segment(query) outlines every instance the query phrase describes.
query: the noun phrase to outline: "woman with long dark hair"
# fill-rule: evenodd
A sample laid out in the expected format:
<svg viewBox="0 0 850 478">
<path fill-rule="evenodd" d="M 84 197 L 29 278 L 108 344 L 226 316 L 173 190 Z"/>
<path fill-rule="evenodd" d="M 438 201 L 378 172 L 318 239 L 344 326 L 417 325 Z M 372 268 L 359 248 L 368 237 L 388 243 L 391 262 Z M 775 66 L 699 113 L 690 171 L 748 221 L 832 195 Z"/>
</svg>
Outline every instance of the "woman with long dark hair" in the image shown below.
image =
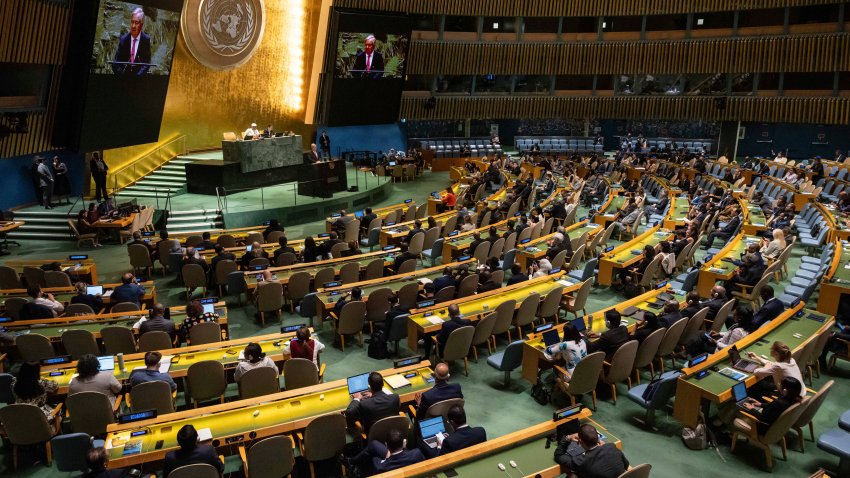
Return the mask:
<svg viewBox="0 0 850 478">
<path fill-rule="evenodd" d="M 311 236 L 307 236 L 304 241 L 304 246 L 301 254 L 302 256 L 302 261 L 306 263 L 309 262 L 316 262 L 319 255 L 318 249 L 316 245 L 315 240 Z"/>
<path fill-rule="evenodd" d="M 12 389 L 18 404 L 30 404 L 40 407 L 47 416 L 52 412 L 52 408 L 47 402 L 47 395 L 57 392 L 58 384 L 54 381 L 41 378 L 40 373 L 40 364 L 34 361 L 23 363 L 20 368 L 17 376 L 12 379 Z"/>
<path fill-rule="evenodd" d="M 316 339 L 312 338 L 309 328 L 303 326 L 297 330 L 295 339 L 291 340 L 286 348 L 285 352 L 292 358 L 302 358 L 310 360 L 319 368 L 319 358 L 321 351 L 326 347 Z"/>
<path fill-rule="evenodd" d="M 78 375 L 72 379 L 69 385 L 68 395 L 86 391 L 91 391 L 103 393 L 110 401 L 113 406 L 117 396 L 123 387 L 111 371 L 101 371 L 99 362 L 97 357 L 90 354 L 86 354 L 79 358 L 76 369 Z"/>
</svg>

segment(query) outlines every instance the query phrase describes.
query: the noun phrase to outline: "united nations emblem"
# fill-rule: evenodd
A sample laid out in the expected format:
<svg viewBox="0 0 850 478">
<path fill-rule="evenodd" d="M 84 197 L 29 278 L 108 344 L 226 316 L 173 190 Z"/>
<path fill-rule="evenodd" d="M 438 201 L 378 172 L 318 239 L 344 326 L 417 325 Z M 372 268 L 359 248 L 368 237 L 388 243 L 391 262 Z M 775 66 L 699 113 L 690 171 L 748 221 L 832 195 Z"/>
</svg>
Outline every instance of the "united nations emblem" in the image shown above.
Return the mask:
<svg viewBox="0 0 850 478">
<path fill-rule="evenodd" d="M 248 60 L 259 45 L 263 34 L 265 23 L 265 12 L 263 0 L 187 0 L 184 4 L 184 10 L 181 22 L 181 27 L 185 41 L 190 51 L 197 60 L 209 68 L 223 70 L 233 68 L 242 64 Z"/>
</svg>

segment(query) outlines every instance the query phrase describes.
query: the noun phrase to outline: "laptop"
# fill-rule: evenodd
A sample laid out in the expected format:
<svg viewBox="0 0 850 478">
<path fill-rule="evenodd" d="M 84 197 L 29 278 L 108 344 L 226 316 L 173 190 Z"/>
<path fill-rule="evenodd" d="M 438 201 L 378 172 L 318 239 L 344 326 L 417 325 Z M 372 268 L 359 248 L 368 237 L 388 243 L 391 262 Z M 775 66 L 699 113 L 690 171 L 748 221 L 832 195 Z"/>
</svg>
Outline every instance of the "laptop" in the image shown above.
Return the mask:
<svg viewBox="0 0 850 478">
<path fill-rule="evenodd" d="M 97 358 L 100 365 L 100 371 L 109 370 L 114 370 L 115 366 L 114 357 L 110 355 L 108 356 L 98 356 Z"/>
<path fill-rule="evenodd" d="M 202 305 L 204 314 L 214 314 L 215 312 L 215 305 L 211 303 L 207 303 Z"/>
<path fill-rule="evenodd" d="M 759 366 L 759 364 L 750 360 L 742 359 L 740 353 L 735 345 L 733 345 L 729 348 L 728 355 L 733 368 L 747 373 L 753 373 Z"/>
<path fill-rule="evenodd" d="M 354 395 L 356 393 L 360 393 L 369 390 L 368 379 L 370 373 L 364 373 L 362 374 L 356 375 L 348 378 L 347 381 L 348 391 L 350 395 Z"/>
<path fill-rule="evenodd" d="M 552 329 L 546 331 L 542 334 L 542 338 L 547 348 L 557 344 L 561 341 L 558 329 Z"/>
<path fill-rule="evenodd" d="M 745 411 L 749 411 L 743 405 L 751 401 L 750 397 L 748 397 L 747 392 L 746 383 L 743 381 L 739 381 L 731 388 L 732 395 L 737 407 Z M 754 411 L 761 413 L 762 409 L 759 407 L 755 407 Z"/>
<path fill-rule="evenodd" d="M 101 285 L 97 285 L 95 286 L 87 286 L 86 291 L 87 294 L 92 295 L 98 295 L 98 294 L 102 295 L 103 293 L 103 286 Z"/>
<path fill-rule="evenodd" d="M 440 433 L 444 438 L 449 435 L 446 431 L 444 422 L 442 416 L 439 416 L 419 421 L 420 429 L 420 434 L 423 442 L 428 446 L 434 450 L 437 446 L 437 437 Z"/>
<path fill-rule="evenodd" d="M 439 200 L 441 199 L 440 194 L 437 192 L 433 192 L 431 193 L 434 199 Z"/>
<path fill-rule="evenodd" d="M 584 317 L 579 317 L 577 318 L 572 320 L 571 323 L 576 330 L 583 336 L 586 330 L 586 325 Z"/>
<path fill-rule="evenodd" d="M 354 216 L 355 214 L 355 218 L 360 219 L 364 216 L 364 211 L 362 210 L 357 210 L 359 211 L 355 211 Z"/>
</svg>

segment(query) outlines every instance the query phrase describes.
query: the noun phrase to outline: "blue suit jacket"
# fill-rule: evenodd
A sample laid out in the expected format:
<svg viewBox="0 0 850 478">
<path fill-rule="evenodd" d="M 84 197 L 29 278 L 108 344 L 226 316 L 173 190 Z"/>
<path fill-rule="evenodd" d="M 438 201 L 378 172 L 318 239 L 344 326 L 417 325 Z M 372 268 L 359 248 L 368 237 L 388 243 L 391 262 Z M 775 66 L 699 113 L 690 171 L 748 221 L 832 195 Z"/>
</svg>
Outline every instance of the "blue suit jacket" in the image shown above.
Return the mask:
<svg viewBox="0 0 850 478">
<path fill-rule="evenodd" d="M 442 455 L 446 454 L 481 443 L 487 440 L 485 431 L 483 427 L 471 427 L 467 426 L 459 429 L 452 433 L 443 442 L 439 453 Z"/>
<path fill-rule="evenodd" d="M 460 384 L 445 382 L 437 382 L 433 388 L 424 392 L 422 395 L 420 403 L 416 410 L 417 418 L 422 419 L 430 406 L 438 402 L 455 398 L 463 398 Z"/>
<path fill-rule="evenodd" d="M 434 291 L 436 292 L 442 289 L 442 288 L 455 285 L 455 280 L 453 277 L 444 275 L 437 278 L 433 281 L 434 287 Z"/>
<path fill-rule="evenodd" d="M 769 300 L 754 314 L 753 319 L 755 326 L 759 327 L 763 325 L 767 322 L 774 319 L 782 313 L 785 308 L 783 303 L 779 299 L 773 298 Z"/>
<path fill-rule="evenodd" d="M 412 450 L 405 450 L 384 460 L 373 456 L 373 465 L 376 472 L 378 474 L 415 464 L 425 460 L 425 456 L 417 449 Z"/>
</svg>

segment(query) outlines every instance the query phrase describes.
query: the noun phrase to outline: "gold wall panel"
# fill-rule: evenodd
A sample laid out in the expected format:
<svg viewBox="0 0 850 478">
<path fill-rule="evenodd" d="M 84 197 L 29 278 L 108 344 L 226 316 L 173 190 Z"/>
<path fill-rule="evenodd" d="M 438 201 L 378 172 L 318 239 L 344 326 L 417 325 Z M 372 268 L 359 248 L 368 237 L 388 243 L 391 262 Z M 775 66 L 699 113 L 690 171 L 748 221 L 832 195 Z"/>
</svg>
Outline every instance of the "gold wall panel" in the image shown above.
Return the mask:
<svg viewBox="0 0 850 478">
<path fill-rule="evenodd" d="M 817 97 L 728 97 L 724 110 L 717 109 L 714 97 L 543 97 L 539 98 L 507 97 L 470 98 L 456 97 L 438 97 L 435 109 L 425 109 L 425 98 L 402 98 L 400 117 L 410 119 L 454 119 L 531 118 L 601 118 L 624 119 L 702 120 L 715 121 L 751 121 L 832 124 L 847 125 L 850 121 L 850 98 L 830 97 L 825 98 Z"/>
<path fill-rule="evenodd" d="M 54 149 L 51 139 L 66 48 L 65 41 L 55 41 L 67 37 L 70 26 L 70 10 L 67 5 L 43 0 L 0 0 L 0 62 L 40 64 L 54 65 L 45 111 L 27 114 L 28 133 L 0 136 L 0 158 L 24 155 Z M 6 126 L 5 119 L 0 121 L 0 131 Z"/>
<path fill-rule="evenodd" d="M 266 26 L 262 42 L 250 60 L 238 67 L 227 71 L 214 71 L 203 66 L 193 58 L 181 36 L 177 42 L 160 134 L 160 143 L 185 134 L 188 149 L 218 148 L 224 131 L 243 132 L 253 121 L 262 127 L 271 122 L 277 131 L 292 130 L 308 139 L 312 129 L 303 122 L 307 88 L 303 88 L 298 109 L 286 105 L 292 103 L 291 93 L 296 80 L 287 66 L 290 54 L 302 55 L 303 72 L 300 79 L 302 86 L 310 76 L 313 63 L 313 48 L 308 48 L 309 40 L 316 37 L 320 3 L 309 0 L 266 0 Z M 104 157 L 111 167 L 119 167 L 154 149 L 158 144 L 150 144 L 104 151 Z M 301 45 L 292 44 L 290 24 L 294 15 L 299 15 L 292 9 L 293 2 L 304 5 Z"/>
<path fill-rule="evenodd" d="M 840 3 L 836 0 L 335 0 L 334 5 L 340 7 L 381 11 L 432 14 L 502 16 L 614 16 L 656 14 L 676 14 L 681 13 L 776 8 L 788 6 L 798 6 Z"/>
<path fill-rule="evenodd" d="M 850 33 L 837 33 L 787 37 L 771 37 L 641 42 L 568 42 L 534 43 L 458 42 L 412 41 L 407 74 L 481 75 L 488 74 L 614 74 L 628 73 L 675 74 L 679 73 L 812 72 L 847 71 L 850 67 Z"/>
</svg>

